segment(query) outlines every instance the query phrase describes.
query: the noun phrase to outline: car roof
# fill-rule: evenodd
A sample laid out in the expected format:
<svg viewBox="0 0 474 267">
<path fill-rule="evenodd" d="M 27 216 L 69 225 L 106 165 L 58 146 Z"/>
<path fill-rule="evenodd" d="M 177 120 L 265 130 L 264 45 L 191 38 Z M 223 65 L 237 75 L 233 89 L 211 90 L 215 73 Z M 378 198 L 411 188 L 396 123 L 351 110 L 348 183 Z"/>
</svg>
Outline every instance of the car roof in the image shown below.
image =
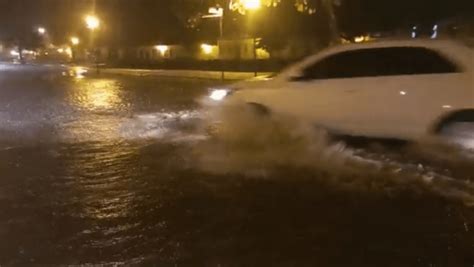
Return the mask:
<svg viewBox="0 0 474 267">
<path fill-rule="evenodd" d="M 358 50 L 363 49 L 385 48 L 398 47 L 420 47 L 435 50 L 446 56 L 457 63 L 462 65 L 465 69 L 474 69 L 473 60 L 474 49 L 454 40 L 446 39 L 438 39 L 434 40 L 430 39 L 382 39 L 378 40 L 370 41 L 360 43 L 342 44 L 330 47 L 314 55 L 309 57 L 302 61 L 303 65 L 333 54 L 336 54 L 341 52 Z"/>
<path fill-rule="evenodd" d="M 397 47 L 417 47 L 438 48 L 445 49 L 463 47 L 468 48 L 457 41 L 446 39 L 438 39 L 434 40 L 430 39 L 380 39 L 378 40 L 370 41 L 358 43 L 342 44 L 334 46 L 329 48 L 329 50 L 352 50 L 368 48 L 374 48 Z"/>
</svg>

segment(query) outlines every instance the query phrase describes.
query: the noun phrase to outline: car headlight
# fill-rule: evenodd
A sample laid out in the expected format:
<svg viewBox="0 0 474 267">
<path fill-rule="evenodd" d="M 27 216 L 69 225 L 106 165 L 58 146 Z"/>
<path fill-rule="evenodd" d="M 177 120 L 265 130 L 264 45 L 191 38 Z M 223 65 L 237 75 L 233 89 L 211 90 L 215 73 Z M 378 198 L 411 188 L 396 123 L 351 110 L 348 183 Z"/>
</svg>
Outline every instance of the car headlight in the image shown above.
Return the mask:
<svg viewBox="0 0 474 267">
<path fill-rule="evenodd" d="M 231 92 L 229 90 L 225 89 L 215 89 L 210 93 L 209 98 L 215 101 L 221 101 L 229 95 L 230 95 Z"/>
</svg>

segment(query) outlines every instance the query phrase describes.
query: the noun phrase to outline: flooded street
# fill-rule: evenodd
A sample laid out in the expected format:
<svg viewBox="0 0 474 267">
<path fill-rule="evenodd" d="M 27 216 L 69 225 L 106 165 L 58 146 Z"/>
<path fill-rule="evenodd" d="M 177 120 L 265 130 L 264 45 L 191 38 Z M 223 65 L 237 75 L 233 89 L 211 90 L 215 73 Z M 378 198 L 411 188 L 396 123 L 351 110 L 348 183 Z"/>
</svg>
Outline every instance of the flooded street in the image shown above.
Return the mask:
<svg viewBox="0 0 474 267">
<path fill-rule="evenodd" d="M 59 67 L 49 67 L 0 65 L 0 266 L 65 265 L 231 266 L 474 266 L 474 158 L 470 152 L 438 144 L 388 144 L 371 142 L 329 141 L 323 134 L 286 119 L 265 123 L 248 121 L 245 116 L 227 115 L 228 121 L 220 134 L 210 135 L 205 122 L 208 115 L 197 101 L 207 95 L 208 89 L 221 83 L 217 81 L 140 76 L 89 75 Z"/>
</svg>

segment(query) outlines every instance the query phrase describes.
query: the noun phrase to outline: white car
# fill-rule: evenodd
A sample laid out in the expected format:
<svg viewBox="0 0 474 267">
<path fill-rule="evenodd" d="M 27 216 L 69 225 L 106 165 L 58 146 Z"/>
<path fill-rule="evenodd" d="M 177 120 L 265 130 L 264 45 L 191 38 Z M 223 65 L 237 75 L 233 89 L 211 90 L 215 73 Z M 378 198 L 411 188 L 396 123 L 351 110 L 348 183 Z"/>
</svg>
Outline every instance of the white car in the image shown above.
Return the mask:
<svg viewBox="0 0 474 267">
<path fill-rule="evenodd" d="M 262 111 L 287 114 L 316 124 L 337 133 L 348 135 L 415 140 L 428 136 L 449 132 L 451 128 L 464 128 L 460 135 L 474 137 L 473 128 L 469 128 L 466 134 L 466 123 L 474 123 L 474 56 L 473 49 L 453 41 L 437 40 L 410 40 L 404 41 L 388 40 L 378 42 L 337 46 L 307 58 L 285 70 L 272 78 L 264 78 L 238 83 L 225 89 L 215 89 L 210 96 L 213 102 L 223 103 L 238 101 L 250 104 Z"/>
</svg>

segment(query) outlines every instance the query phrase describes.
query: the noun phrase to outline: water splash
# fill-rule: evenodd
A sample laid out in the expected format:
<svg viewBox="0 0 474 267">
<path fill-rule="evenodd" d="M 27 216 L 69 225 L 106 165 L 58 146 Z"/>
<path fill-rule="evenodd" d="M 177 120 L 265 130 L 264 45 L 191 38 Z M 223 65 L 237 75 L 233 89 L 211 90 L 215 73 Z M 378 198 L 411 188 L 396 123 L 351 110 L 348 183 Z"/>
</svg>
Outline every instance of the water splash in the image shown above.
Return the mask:
<svg viewBox="0 0 474 267">
<path fill-rule="evenodd" d="M 474 165 L 472 159 L 466 158 L 459 149 L 426 143 L 407 147 L 393 148 L 375 152 L 370 149 L 370 145 L 360 148 L 347 145 L 344 141 L 333 141 L 326 131 L 296 119 L 275 114 L 268 117 L 257 115 L 250 109 L 240 106 L 233 106 L 214 110 L 209 115 L 207 127 L 212 137 L 193 146 L 193 163 L 201 170 L 216 174 L 242 174 L 248 177 L 260 177 L 264 178 L 277 177 L 283 173 L 292 175 L 290 170 L 304 169 L 317 179 L 322 179 L 342 188 L 353 190 L 367 190 L 389 194 L 409 188 L 414 193 L 429 192 L 448 198 L 462 201 L 467 205 L 474 205 L 474 187 L 471 182 Z M 429 166 L 446 166 L 455 170 L 448 172 Z M 447 149 L 451 151 L 451 155 L 445 155 Z M 455 172 L 462 165 L 463 171 Z"/>
<path fill-rule="evenodd" d="M 136 115 L 125 120 L 119 128 L 120 136 L 128 140 L 140 140 L 144 139 L 168 141 L 173 142 L 182 142 L 203 140 L 207 138 L 205 134 L 195 131 L 199 121 L 201 118 L 201 113 L 196 110 L 183 110 L 185 111 L 171 112 L 166 112 L 166 111 Z"/>
</svg>

